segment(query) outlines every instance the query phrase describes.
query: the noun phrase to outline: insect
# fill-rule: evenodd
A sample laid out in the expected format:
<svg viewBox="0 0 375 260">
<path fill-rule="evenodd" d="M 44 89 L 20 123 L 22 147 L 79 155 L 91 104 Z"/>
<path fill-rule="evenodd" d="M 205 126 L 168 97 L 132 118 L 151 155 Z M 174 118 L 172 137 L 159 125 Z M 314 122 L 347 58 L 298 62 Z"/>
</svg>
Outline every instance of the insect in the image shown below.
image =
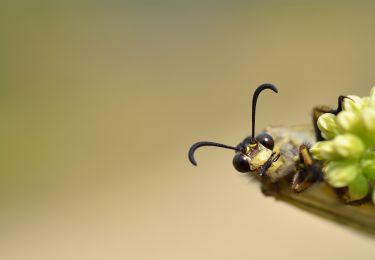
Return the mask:
<svg viewBox="0 0 375 260">
<path fill-rule="evenodd" d="M 301 135 L 296 134 L 293 136 L 287 135 L 286 132 L 272 130 L 263 132 L 255 137 L 255 126 L 256 108 L 258 97 L 262 91 L 269 89 L 278 94 L 278 89 L 272 84 L 266 83 L 259 86 L 254 92 L 252 100 L 252 130 L 251 135 L 245 138 L 236 146 L 231 146 L 219 143 L 208 141 L 204 141 L 198 142 L 192 145 L 188 153 L 188 158 L 193 165 L 197 165 L 194 154 L 197 149 L 206 146 L 211 146 L 234 150 L 233 165 L 236 170 L 242 173 L 249 173 L 257 178 L 265 185 L 271 185 L 286 181 L 291 184 L 290 188 L 295 192 L 301 192 L 311 186 L 314 182 L 322 180 L 321 162 L 313 159 L 309 151 L 309 146 Z M 327 112 L 322 107 L 320 113 Z M 276 137 L 271 135 L 276 133 Z M 318 116 L 319 110 L 316 114 Z"/>
<path fill-rule="evenodd" d="M 342 109 L 344 99 L 348 96 L 338 96 L 338 107 L 334 109 L 326 106 L 317 106 L 313 108 L 312 115 L 313 122 L 312 126 L 277 127 L 267 127 L 264 131 L 255 137 L 255 119 L 257 99 L 260 93 L 264 90 L 269 89 L 277 93 L 277 88 L 271 84 L 262 84 L 254 91 L 252 102 L 252 133 L 236 146 L 231 146 L 214 142 L 204 141 L 193 144 L 188 153 L 188 158 L 193 165 L 197 165 L 194 155 L 197 149 L 206 146 L 211 146 L 234 150 L 233 165 L 237 171 L 248 173 L 260 180 L 263 193 L 324 218 L 368 234 L 375 235 L 375 207 L 369 205 L 369 198 L 352 202 L 345 200 L 346 188 L 333 188 L 323 181 L 322 166 L 323 162 L 313 159 L 309 151 L 309 144 L 323 139 L 317 124 L 318 117 L 325 113 L 338 114 Z M 348 203 L 356 207 L 347 207 Z"/>
</svg>

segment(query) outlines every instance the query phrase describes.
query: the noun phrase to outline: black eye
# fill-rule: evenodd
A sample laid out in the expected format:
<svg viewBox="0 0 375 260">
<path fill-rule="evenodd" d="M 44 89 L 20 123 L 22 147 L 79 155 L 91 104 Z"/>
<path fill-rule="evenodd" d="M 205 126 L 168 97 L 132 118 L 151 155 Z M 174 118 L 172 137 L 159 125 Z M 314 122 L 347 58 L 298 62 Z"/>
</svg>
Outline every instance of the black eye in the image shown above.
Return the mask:
<svg viewBox="0 0 375 260">
<path fill-rule="evenodd" d="M 271 150 L 273 150 L 274 145 L 274 141 L 272 137 L 268 134 L 266 133 L 263 133 L 259 134 L 256 138 L 257 141 L 267 148 Z"/>
<path fill-rule="evenodd" d="M 244 173 L 250 171 L 250 167 L 248 161 L 246 159 L 245 155 L 241 154 L 243 153 L 237 152 L 239 153 L 236 153 L 233 159 L 233 165 L 237 171 Z"/>
<path fill-rule="evenodd" d="M 253 137 L 249 136 L 245 138 L 242 142 L 242 144 L 249 144 L 253 142 Z"/>
</svg>

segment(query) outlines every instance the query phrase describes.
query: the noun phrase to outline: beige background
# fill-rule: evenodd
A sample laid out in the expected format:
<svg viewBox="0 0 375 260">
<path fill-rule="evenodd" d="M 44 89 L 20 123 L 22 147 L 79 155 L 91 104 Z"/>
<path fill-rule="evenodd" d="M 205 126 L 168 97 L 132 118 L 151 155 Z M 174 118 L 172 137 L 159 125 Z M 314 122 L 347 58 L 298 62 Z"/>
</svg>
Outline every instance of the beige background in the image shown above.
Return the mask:
<svg viewBox="0 0 375 260">
<path fill-rule="evenodd" d="M 112 1 L 50 3 L 41 1 L 1 3 L 0 80 L 0 170 L 0 259 L 362 259 L 375 259 L 375 241 L 263 196 L 255 183 L 236 173 L 231 164 L 232 152 L 218 149 L 203 149 L 197 152 L 199 168 L 192 167 L 187 160 L 187 150 L 193 142 L 206 139 L 235 145 L 250 132 L 250 96 L 255 87 L 264 82 L 272 82 L 279 87 L 279 94 L 264 93 L 259 100 L 257 129 L 270 125 L 310 123 L 309 112 L 315 104 L 335 105 L 338 94 L 366 95 L 375 83 L 375 27 L 374 4 L 363 1 L 297 1 L 165 1 L 120 2 Z"/>
</svg>

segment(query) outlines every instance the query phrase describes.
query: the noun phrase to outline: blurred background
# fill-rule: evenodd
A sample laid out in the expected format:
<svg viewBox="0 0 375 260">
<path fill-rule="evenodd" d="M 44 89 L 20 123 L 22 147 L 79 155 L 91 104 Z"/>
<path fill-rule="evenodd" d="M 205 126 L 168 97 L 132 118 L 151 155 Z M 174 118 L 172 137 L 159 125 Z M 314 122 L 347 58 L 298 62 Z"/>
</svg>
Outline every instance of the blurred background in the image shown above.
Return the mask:
<svg viewBox="0 0 375 260">
<path fill-rule="evenodd" d="M 211 148 L 199 150 L 196 155 L 200 167 L 194 167 L 187 161 L 187 150 L 194 141 L 209 140 L 235 145 L 250 133 L 250 99 L 255 88 L 262 83 L 271 82 L 278 86 L 279 94 L 264 92 L 259 100 L 257 112 L 257 132 L 269 125 L 310 124 L 310 110 L 317 104 L 335 105 L 339 94 L 367 95 L 375 82 L 375 4 L 371 1 L 175 1 L 169 0 L 145 1 L 24 1 L 0 2 L 0 119 L 0 259 L 296 259 L 375 259 L 375 240 L 325 221 L 261 194 L 259 186 L 248 178 L 237 174 L 232 166 L 232 151 Z"/>
</svg>

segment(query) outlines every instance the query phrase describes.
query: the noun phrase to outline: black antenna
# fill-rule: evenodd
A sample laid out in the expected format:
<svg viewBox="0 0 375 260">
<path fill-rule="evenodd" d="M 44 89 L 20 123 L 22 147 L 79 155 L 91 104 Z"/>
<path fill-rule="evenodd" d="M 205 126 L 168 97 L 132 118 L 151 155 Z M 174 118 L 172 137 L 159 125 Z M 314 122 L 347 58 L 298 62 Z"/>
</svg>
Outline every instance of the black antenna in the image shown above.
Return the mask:
<svg viewBox="0 0 375 260">
<path fill-rule="evenodd" d="M 226 145 L 218 143 L 206 141 L 201 141 L 203 142 L 198 142 L 192 145 L 190 149 L 189 148 L 188 156 L 189 160 L 193 165 L 197 166 L 197 163 L 194 157 L 194 152 L 199 148 L 203 146 L 211 146 L 234 150 L 238 152 L 244 152 L 244 147 L 243 149 L 240 145 L 236 147 Z M 277 88 L 273 85 L 269 83 L 265 83 L 265 84 L 260 85 L 255 91 L 253 95 L 252 106 L 252 137 L 254 141 L 255 123 L 256 106 L 258 97 L 261 92 L 266 89 L 270 89 L 277 93 L 279 93 L 278 92 Z"/>
<path fill-rule="evenodd" d="M 260 85 L 255 91 L 253 95 L 252 104 L 252 137 L 254 140 L 255 130 L 255 124 L 256 106 L 258 97 L 261 92 L 266 89 L 270 89 L 274 91 L 276 93 L 278 93 L 278 91 L 276 87 L 273 84 L 267 83 Z"/>
<path fill-rule="evenodd" d="M 193 165 L 197 166 L 196 159 L 195 161 L 194 154 L 195 150 L 203 146 L 213 146 L 218 147 L 235 150 L 236 151 L 242 151 L 238 148 L 234 147 L 218 143 L 205 141 L 201 141 L 203 142 L 198 142 L 192 145 L 190 149 L 189 148 L 188 156 L 190 161 Z"/>
</svg>

